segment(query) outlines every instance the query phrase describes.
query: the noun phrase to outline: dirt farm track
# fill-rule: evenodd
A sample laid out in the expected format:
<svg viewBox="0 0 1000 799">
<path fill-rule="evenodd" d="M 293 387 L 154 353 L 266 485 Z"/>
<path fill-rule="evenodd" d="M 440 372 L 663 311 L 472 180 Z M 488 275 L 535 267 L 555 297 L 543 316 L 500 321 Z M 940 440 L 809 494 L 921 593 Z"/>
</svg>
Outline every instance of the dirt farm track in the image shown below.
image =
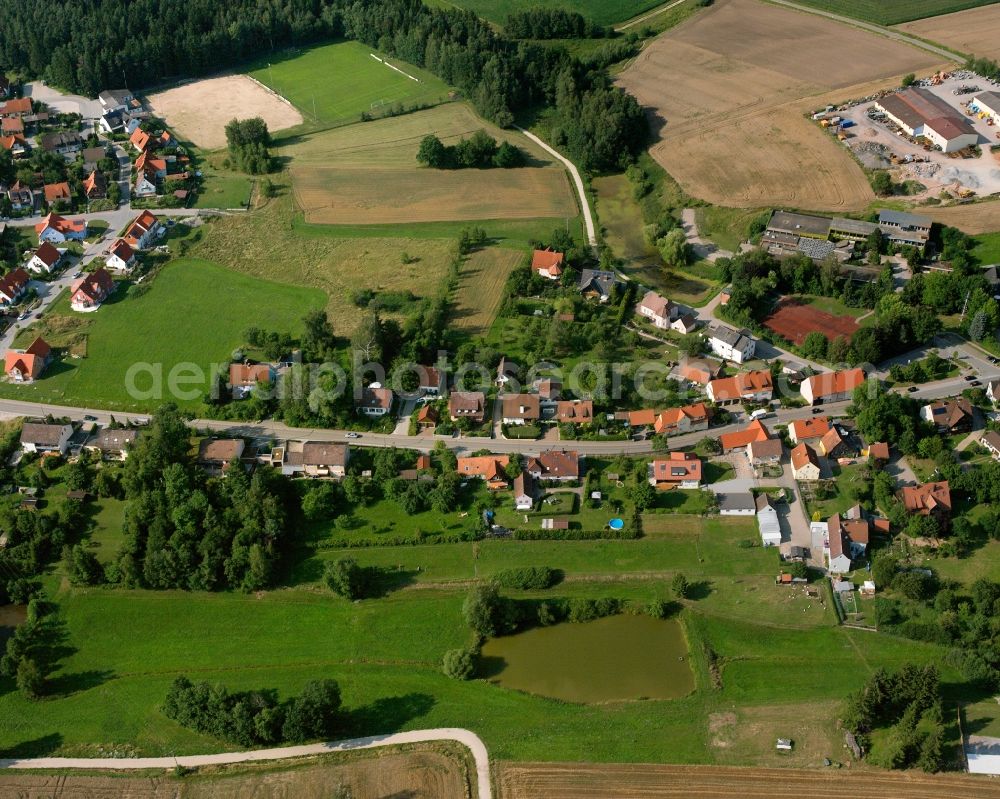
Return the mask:
<svg viewBox="0 0 1000 799">
<path fill-rule="evenodd" d="M 662 797 L 688 797 L 698 799 L 854 799 L 997 799 L 1000 795 L 1000 780 L 962 775 L 928 775 L 918 772 L 895 773 L 870 771 L 854 772 L 839 770 L 810 771 L 787 769 L 761 769 L 703 766 L 555 763 L 502 763 L 499 767 L 500 796 L 504 799 L 656 799 Z"/>
<path fill-rule="evenodd" d="M 842 100 L 869 93 L 860 85 L 888 79 L 891 86 L 902 73 L 924 71 L 935 66 L 935 57 L 915 48 L 822 17 L 753 0 L 718 0 L 654 40 L 621 74 L 617 81 L 650 110 L 659 138 L 650 153 L 690 194 L 716 204 L 734 207 L 782 206 L 818 210 L 863 210 L 874 198 L 865 175 L 842 146 L 805 116 L 833 92 Z"/>
</svg>

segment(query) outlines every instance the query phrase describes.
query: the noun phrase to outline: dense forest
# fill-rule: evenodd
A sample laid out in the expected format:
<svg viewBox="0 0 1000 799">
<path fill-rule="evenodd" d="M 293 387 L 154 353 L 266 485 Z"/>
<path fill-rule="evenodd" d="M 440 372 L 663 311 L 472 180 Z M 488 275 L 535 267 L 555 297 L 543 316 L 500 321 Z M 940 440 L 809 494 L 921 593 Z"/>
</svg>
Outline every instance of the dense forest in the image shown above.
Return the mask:
<svg viewBox="0 0 1000 799">
<path fill-rule="evenodd" d="M 296 516 L 295 498 L 288 480 L 271 470 L 258 470 L 251 479 L 241 468 L 229 469 L 223 478 L 209 478 L 191 459 L 189 430 L 174 406 L 163 406 L 130 452 L 122 479 L 127 506 L 124 529 L 125 543 L 117 565 L 120 582 L 127 586 L 213 590 L 227 587 L 253 591 L 272 585 L 280 563 L 289 550 Z"/>
<path fill-rule="evenodd" d="M 595 171 L 620 168 L 642 147 L 648 132 L 647 120 L 635 99 L 611 85 L 603 69 L 608 59 L 627 55 L 628 43 L 586 64 L 565 51 L 506 38 L 470 12 L 453 9 L 431 9 L 418 0 L 372 0 L 365 3 L 331 0 L 134 0 L 11 0 L 0 5 L 0 67 L 45 77 L 55 85 L 90 95 L 117 85 L 148 86 L 179 78 L 201 75 L 244 62 L 248 56 L 344 35 L 430 70 L 463 92 L 486 118 L 502 126 L 511 125 L 517 112 L 539 106 L 555 106 L 551 138 L 567 147 L 584 168 Z"/>
</svg>

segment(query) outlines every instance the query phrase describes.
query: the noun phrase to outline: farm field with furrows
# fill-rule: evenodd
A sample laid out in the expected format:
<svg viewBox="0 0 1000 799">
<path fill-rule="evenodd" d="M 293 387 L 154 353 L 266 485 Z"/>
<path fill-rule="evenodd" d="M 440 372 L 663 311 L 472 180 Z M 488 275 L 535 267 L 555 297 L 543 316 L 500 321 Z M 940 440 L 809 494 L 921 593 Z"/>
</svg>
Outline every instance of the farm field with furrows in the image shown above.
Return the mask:
<svg viewBox="0 0 1000 799">
<path fill-rule="evenodd" d="M 902 31 L 946 46 L 967 54 L 994 59 L 1000 56 L 1000 5 L 993 3 L 979 7 L 940 16 L 936 16 L 907 23 L 898 26 Z"/>
<path fill-rule="evenodd" d="M 802 4 L 837 14 L 883 25 L 893 25 L 909 21 L 946 14 L 989 4 L 996 0 L 800 0 Z"/>
<path fill-rule="evenodd" d="M 58 797 L 62 799 L 246 799 L 282 799 L 293 796 L 297 799 L 329 799 L 347 788 L 351 799 L 382 799 L 389 796 L 405 796 L 409 799 L 466 799 L 469 778 L 467 765 L 457 751 L 453 752 L 445 744 L 409 746 L 405 751 L 392 747 L 381 750 L 337 754 L 294 761 L 252 764 L 204 769 L 181 778 L 164 775 L 141 777 L 128 775 L 104 776 L 0 773 L 0 795 L 16 797 Z"/>
<path fill-rule="evenodd" d="M 975 235 L 997 231 L 1000 227 L 1000 202 L 990 201 L 988 202 L 972 203 L 941 208 L 937 208 L 930 206 L 920 209 L 920 213 L 925 214 L 940 223 L 953 226 L 971 235 Z"/>
<path fill-rule="evenodd" d="M 853 773 L 841 771 L 800 771 L 784 768 L 767 769 L 683 767 L 651 765 L 620 765 L 503 763 L 501 769 L 502 799 L 657 799 L 661 797 L 698 797 L 702 799 L 744 799 L 748 797 L 767 797 L 771 799 L 798 799 L 806 796 L 818 799 L 835 799 L 847 795 L 859 799 L 938 799 L 945 796 L 972 799 L 993 799 L 1000 795 L 1000 789 L 992 781 L 967 776 L 881 773 L 868 771 Z"/>
<path fill-rule="evenodd" d="M 415 113 L 304 136 L 301 140 L 281 150 L 290 158 L 295 199 L 309 223 L 351 225 L 493 219 L 560 218 L 577 215 L 577 207 L 562 166 L 556 165 L 541 149 L 516 132 L 502 131 L 477 117 L 467 105 L 454 103 Z M 528 154 L 530 166 L 514 169 L 475 169 L 443 170 L 418 167 L 415 157 L 422 137 L 433 133 L 446 144 L 454 144 L 482 129 L 499 140 L 511 141 Z"/>
<path fill-rule="evenodd" d="M 461 268 L 452 319 L 455 325 L 473 335 L 486 333 L 495 318 L 503 299 L 503 287 L 511 271 L 524 260 L 524 254 L 518 250 L 493 247 L 479 250 L 471 254 Z"/>
<path fill-rule="evenodd" d="M 814 209 L 863 210 L 874 198 L 866 177 L 846 152 L 804 116 L 820 95 L 843 87 L 845 96 L 851 96 L 850 86 L 935 65 L 933 55 L 820 17 L 751 0 L 722 0 L 658 38 L 619 75 L 618 82 L 652 111 L 659 138 L 649 152 L 692 195 L 722 206 L 749 207 L 780 205 Z"/>
</svg>

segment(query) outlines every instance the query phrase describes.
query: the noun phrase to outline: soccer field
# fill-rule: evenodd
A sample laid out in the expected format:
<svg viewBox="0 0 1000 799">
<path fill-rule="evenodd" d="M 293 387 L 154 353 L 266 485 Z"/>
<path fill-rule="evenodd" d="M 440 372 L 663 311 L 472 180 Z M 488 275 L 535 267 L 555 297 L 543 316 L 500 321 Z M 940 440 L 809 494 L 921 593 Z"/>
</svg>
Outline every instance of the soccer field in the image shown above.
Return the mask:
<svg viewBox="0 0 1000 799">
<path fill-rule="evenodd" d="M 353 41 L 346 41 L 277 56 L 258 64 L 249 74 L 293 103 L 308 120 L 316 124 L 332 124 L 359 119 L 363 112 L 378 116 L 397 103 L 407 106 L 436 104 L 447 99 L 448 89 L 443 82 L 428 72 L 396 59 L 388 59 L 389 66 L 373 57 L 386 58 L 367 46 Z"/>
</svg>

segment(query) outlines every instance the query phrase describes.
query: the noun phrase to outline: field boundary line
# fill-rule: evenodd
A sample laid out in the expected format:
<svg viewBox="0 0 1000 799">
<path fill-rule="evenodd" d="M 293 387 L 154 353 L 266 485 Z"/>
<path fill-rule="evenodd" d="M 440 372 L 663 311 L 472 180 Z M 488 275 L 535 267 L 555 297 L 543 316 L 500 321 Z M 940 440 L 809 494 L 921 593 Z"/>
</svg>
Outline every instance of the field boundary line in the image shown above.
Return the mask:
<svg viewBox="0 0 1000 799">
<path fill-rule="evenodd" d="M 654 10 L 638 18 L 615 27 L 614 30 L 620 32 L 639 24 L 645 21 L 668 11 L 686 1 L 684 0 L 675 0 L 673 2 Z"/>
<path fill-rule="evenodd" d="M 279 100 L 287 105 L 298 113 L 303 113 L 302 109 L 297 108 L 291 101 L 273 89 L 247 73 L 244 73 L 243 75 Z"/>
<path fill-rule="evenodd" d="M 766 2 L 823 17 L 848 25 L 862 29 L 943 57 L 951 61 L 964 61 L 964 55 L 943 46 L 931 43 L 891 28 L 841 15 L 821 9 L 803 5 L 789 0 L 766 0 Z"/>
<path fill-rule="evenodd" d="M 541 147 L 563 164 L 570 173 L 576 188 L 584 218 L 588 243 L 592 249 L 596 249 L 597 245 L 596 229 L 590 204 L 582 178 L 575 164 L 537 136 L 521 127 L 515 125 L 514 127 L 532 141 Z"/>
<path fill-rule="evenodd" d="M 288 759 L 341 751 L 351 751 L 403 744 L 443 741 L 452 741 L 468 747 L 473 756 L 477 773 L 478 799 L 492 799 L 492 791 L 488 752 L 482 740 L 472 731 L 460 728 L 436 728 L 331 742 L 258 750 L 201 755 L 137 758 L 63 758 L 57 757 L 13 759 L 0 760 L 0 769 L 72 769 L 99 770 L 172 769 L 178 766 L 192 768 L 203 766 Z"/>
</svg>

